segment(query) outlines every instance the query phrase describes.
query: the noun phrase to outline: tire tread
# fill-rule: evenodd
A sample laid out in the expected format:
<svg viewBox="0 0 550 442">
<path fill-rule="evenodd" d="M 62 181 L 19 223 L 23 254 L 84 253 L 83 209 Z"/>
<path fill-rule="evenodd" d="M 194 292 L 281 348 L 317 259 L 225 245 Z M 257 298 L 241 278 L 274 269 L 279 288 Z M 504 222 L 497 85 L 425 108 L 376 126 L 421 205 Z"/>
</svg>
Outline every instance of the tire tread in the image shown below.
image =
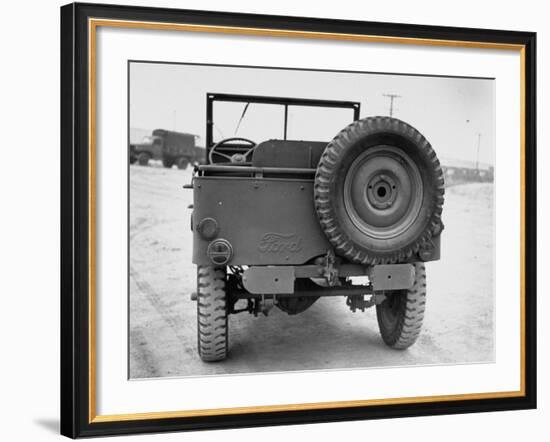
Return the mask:
<svg viewBox="0 0 550 442">
<path fill-rule="evenodd" d="M 212 362 L 224 360 L 227 356 L 228 344 L 228 329 L 227 298 L 225 286 L 226 274 L 224 268 L 209 266 L 199 266 L 197 270 L 197 331 L 198 351 L 202 360 L 206 362 Z"/>
<path fill-rule="evenodd" d="M 421 330 L 425 312 L 426 298 L 426 284 L 419 281 L 426 281 L 426 271 L 424 263 L 415 263 L 415 280 L 414 285 L 410 289 L 406 290 L 404 301 L 401 306 L 401 311 L 395 326 L 392 330 L 386 328 L 382 319 L 383 309 L 387 308 L 387 300 L 376 306 L 377 318 L 381 335 L 384 341 L 389 347 L 402 350 L 407 348 L 414 344 L 418 338 Z"/>
</svg>

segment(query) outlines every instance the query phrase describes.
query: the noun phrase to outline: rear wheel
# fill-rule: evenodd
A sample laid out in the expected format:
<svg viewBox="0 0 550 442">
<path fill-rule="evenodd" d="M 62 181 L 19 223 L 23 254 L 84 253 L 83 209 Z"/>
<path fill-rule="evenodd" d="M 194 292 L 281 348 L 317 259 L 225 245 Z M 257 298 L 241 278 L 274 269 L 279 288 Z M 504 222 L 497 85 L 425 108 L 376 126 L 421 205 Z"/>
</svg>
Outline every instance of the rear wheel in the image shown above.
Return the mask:
<svg viewBox="0 0 550 442">
<path fill-rule="evenodd" d="M 144 152 L 138 154 L 137 159 L 139 165 L 143 166 L 147 166 L 150 158 L 150 156 L 148 153 Z"/>
<path fill-rule="evenodd" d="M 415 263 L 415 279 L 414 284 L 410 289 L 387 292 L 385 300 L 376 306 L 377 317 L 380 333 L 386 345 L 395 349 L 405 349 L 414 344 L 418 337 L 421 329 L 425 311 L 426 287 L 426 272 L 424 263 Z"/>
<path fill-rule="evenodd" d="M 170 168 L 172 167 L 174 163 L 173 159 L 169 158 L 163 158 L 162 161 L 164 167 L 166 168 Z"/>
<path fill-rule="evenodd" d="M 226 279 L 226 271 L 225 267 L 204 266 L 198 266 L 197 273 L 197 323 L 198 351 L 200 356 L 203 361 L 208 362 L 220 361 L 226 359 L 228 348 L 228 321 L 227 302 Z"/>
</svg>

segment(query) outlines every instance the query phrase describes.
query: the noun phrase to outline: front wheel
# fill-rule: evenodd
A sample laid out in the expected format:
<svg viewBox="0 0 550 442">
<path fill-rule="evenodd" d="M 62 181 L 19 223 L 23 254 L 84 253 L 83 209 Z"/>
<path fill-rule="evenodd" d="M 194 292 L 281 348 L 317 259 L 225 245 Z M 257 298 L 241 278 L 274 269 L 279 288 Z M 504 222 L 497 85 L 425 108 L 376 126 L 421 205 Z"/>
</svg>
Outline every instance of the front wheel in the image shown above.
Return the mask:
<svg viewBox="0 0 550 442">
<path fill-rule="evenodd" d="M 199 354 L 202 360 L 206 362 L 222 361 L 226 358 L 228 350 L 228 324 L 226 278 L 226 272 L 225 267 L 203 266 L 198 266 L 197 273 L 197 327 L 198 349 Z"/>
<path fill-rule="evenodd" d="M 426 288 L 426 272 L 424 263 L 415 263 L 415 280 L 413 285 L 410 289 L 392 291 L 386 293 L 386 299 L 380 304 L 376 305 L 377 318 L 380 332 L 385 344 L 394 349 L 405 349 L 414 344 L 418 337 L 421 329 L 425 310 Z"/>
<path fill-rule="evenodd" d="M 148 153 L 144 152 L 141 152 L 137 157 L 137 161 L 139 165 L 143 166 L 147 166 L 149 162 L 150 156 Z"/>
</svg>

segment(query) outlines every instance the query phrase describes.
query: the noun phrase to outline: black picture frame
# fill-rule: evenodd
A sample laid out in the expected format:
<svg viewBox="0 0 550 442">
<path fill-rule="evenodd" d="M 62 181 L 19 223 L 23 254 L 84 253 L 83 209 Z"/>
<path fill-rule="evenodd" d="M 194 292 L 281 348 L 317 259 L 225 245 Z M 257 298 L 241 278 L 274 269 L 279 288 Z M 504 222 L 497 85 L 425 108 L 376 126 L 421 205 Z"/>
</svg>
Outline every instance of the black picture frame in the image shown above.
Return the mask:
<svg viewBox="0 0 550 442">
<path fill-rule="evenodd" d="M 159 432 L 342 421 L 536 408 L 536 93 L 536 33 L 340 20 L 158 8 L 73 3 L 61 8 L 61 306 L 61 434 L 73 438 L 80 437 Z M 524 394 L 520 396 L 456 400 L 329 408 L 314 410 L 295 410 L 211 416 L 154 418 L 134 420 L 94 421 L 90 411 L 93 404 L 90 395 L 90 333 L 89 273 L 91 252 L 88 233 L 90 224 L 89 201 L 90 197 L 89 174 L 90 159 L 87 147 L 89 138 L 89 23 L 90 18 L 189 24 L 376 36 L 499 44 L 522 45 L 524 54 L 524 270 L 522 283 L 524 292 Z"/>
</svg>

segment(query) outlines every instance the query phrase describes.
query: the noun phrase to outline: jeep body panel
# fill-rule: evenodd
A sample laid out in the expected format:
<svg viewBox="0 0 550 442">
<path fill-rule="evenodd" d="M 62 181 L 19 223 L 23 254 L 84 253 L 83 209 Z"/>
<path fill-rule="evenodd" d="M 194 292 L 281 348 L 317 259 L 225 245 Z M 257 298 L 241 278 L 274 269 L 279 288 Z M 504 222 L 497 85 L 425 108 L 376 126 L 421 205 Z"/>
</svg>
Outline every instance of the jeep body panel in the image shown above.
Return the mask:
<svg viewBox="0 0 550 442">
<path fill-rule="evenodd" d="M 332 248 L 321 228 L 314 208 L 313 193 L 313 181 L 299 178 L 275 178 L 216 176 L 195 176 L 193 180 L 194 200 L 192 218 L 194 240 L 193 249 L 193 263 L 200 265 L 212 265 L 207 253 L 208 246 L 212 239 L 204 239 L 196 228 L 203 219 L 208 218 L 214 219 L 218 226 L 217 238 L 223 238 L 231 244 L 234 253 L 227 265 L 303 265 L 314 257 L 326 254 Z"/>
</svg>

